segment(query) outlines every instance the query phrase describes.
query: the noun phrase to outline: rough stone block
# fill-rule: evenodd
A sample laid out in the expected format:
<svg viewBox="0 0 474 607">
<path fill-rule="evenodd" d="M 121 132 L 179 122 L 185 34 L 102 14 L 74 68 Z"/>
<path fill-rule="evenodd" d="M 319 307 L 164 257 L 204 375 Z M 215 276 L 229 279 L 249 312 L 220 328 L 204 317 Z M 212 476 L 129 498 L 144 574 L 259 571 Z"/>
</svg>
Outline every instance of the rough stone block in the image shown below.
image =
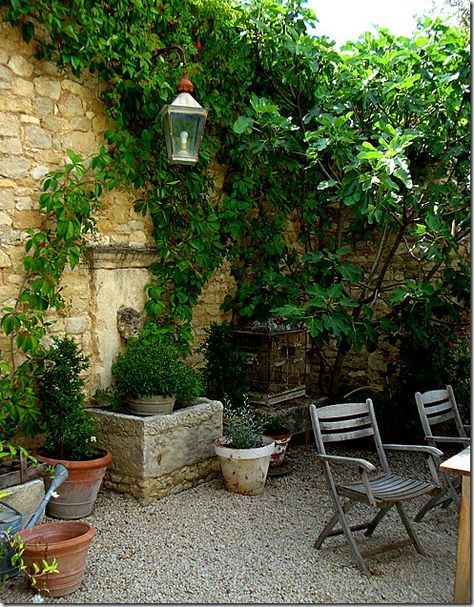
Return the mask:
<svg viewBox="0 0 474 607">
<path fill-rule="evenodd" d="M 8 67 L 17 75 L 23 77 L 28 77 L 32 75 L 34 67 L 30 62 L 20 55 L 16 55 L 11 57 L 8 63 Z"/>
<path fill-rule="evenodd" d="M 59 100 L 61 93 L 61 86 L 59 81 L 50 78 L 44 77 L 38 77 L 34 79 L 34 83 L 37 93 L 41 96 L 49 98 L 55 100 Z"/>
<path fill-rule="evenodd" d="M 192 406 L 176 410 L 172 414 L 143 417 L 113 412 L 105 409 L 88 409 L 96 422 L 99 442 L 113 453 L 114 458 L 106 473 L 105 486 L 118 488 L 120 492 L 127 492 L 140 498 L 160 497 L 181 491 L 211 479 L 219 473 L 219 467 L 214 452 L 213 439 L 222 435 L 222 403 L 200 397 Z"/>
<path fill-rule="evenodd" d="M 27 142 L 32 148 L 47 149 L 51 148 L 52 143 L 51 140 L 51 135 L 46 131 L 40 127 L 35 125 L 25 127 L 25 133 Z"/>
<path fill-rule="evenodd" d="M 19 136 L 19 121 L 16 115 L 7 113 L 2 113 L 4 114 L 0 114 L 0 136 Z"/>
<path fill-rule="evenodd" d="M 33 480 L 6 488 L 5 491 L 10 494 L 6 497 L 2 499 L 19 511 L 23 516 L 23 523 L 26 524 L 39 505 L 45 494 L 44 484 L 42 479 L 37 478 Z"/>
<path fill-rule="evenodd" d="M 0 176 L 15 180 L 23 178 L 27 176 L 30 166 L 29 161 L 24 158 L 17 157 L 13 158 L 4 158 L 0 159 Z"/>
<path fill-rule="evenodd" d="M 62 102 L 58 104 L 59 110 L 65 118 L 70 118 L 84 115 L 84 108 L 83 103 L 80 97 L 68 93 L 63 96 Z"/>
<path fill-rule="evenodd" d="M 22 146 L 20 140 L 14 137 L 2 137 L 0 140 L 0 148 L 4 154 L 15 155 L 21 155 L 22 151 Z"/>
<path fill-rule="evenodd" d="M 0 66 L 0 88 L 5 89 L 10 89 L 12 85 L 12 75 L 11 71 L 7 68 L 2 66 Z"/>
<path fill-rule="evenodd" d="M 30 98 L 34 96 L 34 85 L 29 81 L 21 78 L 17 78 L 12 81 L 12 89 L 14 93 L 23 96 Z"/>
</svg>

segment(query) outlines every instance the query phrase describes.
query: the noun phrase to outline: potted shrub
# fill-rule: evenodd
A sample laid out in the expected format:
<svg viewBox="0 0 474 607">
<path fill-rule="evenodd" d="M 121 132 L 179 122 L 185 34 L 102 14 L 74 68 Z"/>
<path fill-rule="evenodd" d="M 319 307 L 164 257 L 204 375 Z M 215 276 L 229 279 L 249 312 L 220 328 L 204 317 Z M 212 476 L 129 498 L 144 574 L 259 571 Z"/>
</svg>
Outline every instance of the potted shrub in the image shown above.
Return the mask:
<svg viewBox="0 0 474 607">
<path fill-rule="evenodd" d="M 273 451 L 270 462 L 270 467 L 274 468 L 282 466 L 285 456 L 287 447 L 292 435 L 291 431 L 287 428 L 282 420 L 278 417 L 271 417 L 263 422 L 263 430 L 264 434 L 271 437 L 275 443 L 274 451 Z"/>
<path fill-rule="evenodd" d="M 127 401 L 129 410 L 133 413 L 140 415 L 150 415 L 172 413 L 176 401 L 186 402 L 202 393 L 202 387 L 199 374 L 186 363 L 184 351 L 170 334 L 161 334 L 156 325 L 150 323 L 144 327 L 139 336 L 130 338 L 124 351 L 118 355 L 112 366 L 112 373 L 118 394 Z"/>
<path fill-rule="evenodd" d="M 78 344 L 73 338 L 65 337 L 61 339 L 54 339 L 51 348 L 46 351 L 41 362 L 42 367 L 36 381 L 36 390 L 41 416 L 41 428 L 44 435 L 44 443 L 36 454 L 38 460 L 50 466 L 62 464 L 68 469 L 69 477 L 62 485 L 59 497 L 50 501 L 47 507 L 47 514 L 55 518 L 74 519 L 83 518 L 91 512 L 107 466 L 112 461 L 112 455 L 108 450 L 100 448 L 96 445 L 95 424 L 88 412 L 84 410 L 85 398 L 83 391 L 85 380 L 81 375 L 89 367 L 89 358 L 83 354 Z"/>
<path fill-rule="evenodd" d="M 270 460 L 274 447 L 274 441 L 269 437 L 262 434 L 263 426 L 251 408 L 247 397 L 245 397 L 242 405 L 237 408 L 225 396 L 224 401 L 224 436 L 214 439 L 215 451 L 219 459 L 226 489 L 233 492 L 248 495 L 258 495 L 263 493 L 268 471 Z"/>
</svg>

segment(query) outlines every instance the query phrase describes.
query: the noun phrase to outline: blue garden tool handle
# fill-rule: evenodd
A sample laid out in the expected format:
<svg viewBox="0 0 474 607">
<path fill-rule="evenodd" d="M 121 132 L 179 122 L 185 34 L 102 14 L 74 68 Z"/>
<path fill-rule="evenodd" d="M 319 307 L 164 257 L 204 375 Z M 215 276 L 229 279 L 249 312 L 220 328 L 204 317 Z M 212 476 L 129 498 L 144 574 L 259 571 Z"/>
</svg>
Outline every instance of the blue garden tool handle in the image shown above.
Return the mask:
<svg viewBox="0 0 474 607">
<path fill-rule="evenodd" d="M 54 477 L 52 479 L 48 489 L 44 497 L 36 510 L 31 518 L 27 524 L 25 528 L 29 528 L 34 526 L 44 511 L 46 506 L 50 499 L 53 492 L 68 478 L 69 474 L 67 468 L 61 464 L 57 464 L 55 467 Z"/>
</svg>

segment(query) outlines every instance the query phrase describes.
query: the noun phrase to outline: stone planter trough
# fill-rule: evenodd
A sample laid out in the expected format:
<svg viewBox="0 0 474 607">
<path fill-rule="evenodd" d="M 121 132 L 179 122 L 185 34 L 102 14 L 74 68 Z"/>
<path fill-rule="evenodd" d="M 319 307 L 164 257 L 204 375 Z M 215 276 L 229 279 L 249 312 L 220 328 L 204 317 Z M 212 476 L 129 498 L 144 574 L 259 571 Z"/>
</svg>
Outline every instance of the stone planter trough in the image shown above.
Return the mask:
<svg viewBox="0 0 474 607">
<path fill-rule="evenodd" d="M 99 445 L 112 451 L 113 459 L 107 470 L 103 483 L 103 487 L 122 493 L 128 493 L 145 502 L 184 490 L 210 480 L 220 475 L 219 461 L 215 455 L 213 440 L 222 435 L 222 404 L 218 401 L 211 401 L 205 398 L 198 398 L 192 406 L 176 410 L 169 414 L 146 416 L 136 416 L 131 414 L 117 413 L 107 409 L 94 408 L 88 409 L 97 424 L 97 440 Z"/>
</svg>

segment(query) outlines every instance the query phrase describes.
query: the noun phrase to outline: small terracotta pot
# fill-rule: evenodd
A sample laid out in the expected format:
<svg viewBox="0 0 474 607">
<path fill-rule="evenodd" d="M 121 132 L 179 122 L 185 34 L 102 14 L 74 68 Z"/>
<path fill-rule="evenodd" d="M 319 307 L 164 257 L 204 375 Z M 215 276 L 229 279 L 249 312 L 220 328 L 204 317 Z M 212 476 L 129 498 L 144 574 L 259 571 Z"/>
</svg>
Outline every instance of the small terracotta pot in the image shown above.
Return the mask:
<svg viewBox="0 0 474 607">
<path fill-rule="evenodd" d="M 57 572 L 41 575 L 36 578 L 35 589 L 47 596 L 56 597 L 68 595 L 75 591 L 80 585 L 83 579 L 89 546 L 96 533 L 96 529 L 86 522 L 66 521 L 59 521 L 50 523 L 41 524 L 21 531 L 20 535 L 25 545 L 23 559 L 27 570 L 30 575 L 34 574 L 34 566 L 35 562 L 41 569 L 43 559 L 52 564 L 55 560 L 57 564 Z"/>
<path fill-rule="evenodd" d="M 77 461 L 56 459 L 44 456 L 39 453 L 35 454 L 38 460 L 52 466 L 62 464 L 68 469 L 69 475 L 68 479 L 62 483 L 58 490 L 59 497 L 50 499 L 45 512 L 51 517 L 69 520 L 80 519 L 89 515 L 93 508 L 106 468 L 112 460 L 112 455 L 107 449 L 98 449 L 100 456 L 94 459 Z"/>
<path fill-rule="evenodd" d="M 270 467 L 276 467 L 282 465 L 286 452 L 287 447 L 290 440 L 292 436 L 292 433 L 284 433 L 286 434 L 268 435 L 273 439 L 275 443 L 275 447 L 272 455 L 270 461 Z"/>
</svg>

